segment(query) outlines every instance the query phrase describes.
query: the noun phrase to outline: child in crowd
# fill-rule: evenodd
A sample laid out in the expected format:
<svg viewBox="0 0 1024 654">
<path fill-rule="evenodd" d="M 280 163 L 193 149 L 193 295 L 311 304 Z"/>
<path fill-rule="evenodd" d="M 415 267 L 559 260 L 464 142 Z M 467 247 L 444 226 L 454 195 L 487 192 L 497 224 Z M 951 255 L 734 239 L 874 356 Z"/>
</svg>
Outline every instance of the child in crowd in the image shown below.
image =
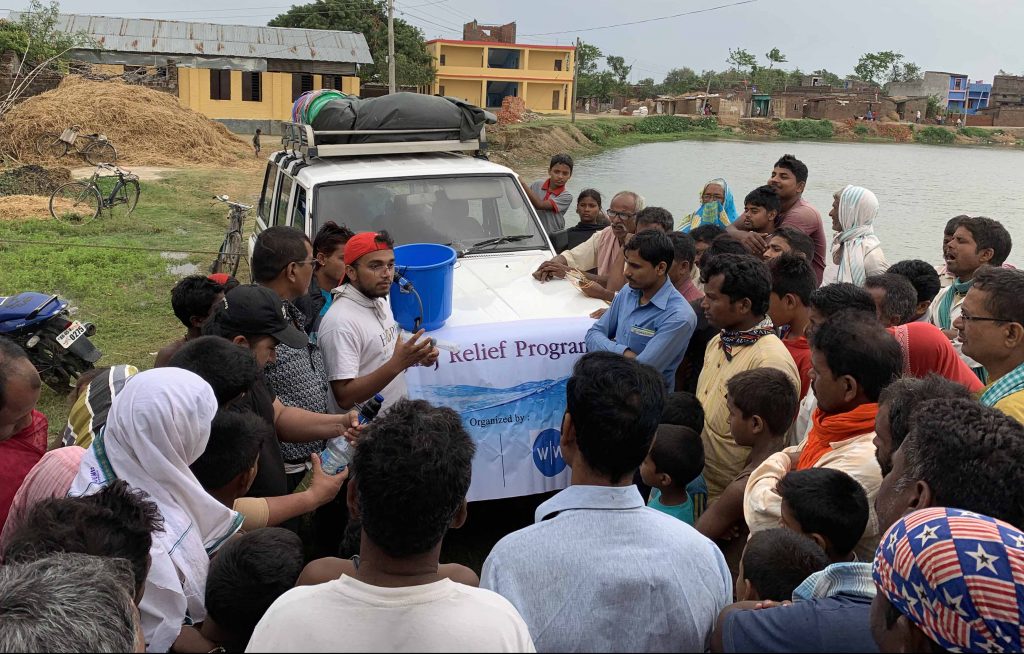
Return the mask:
<svg viewBox="0 0 1024 654">
<path fill-rule="evenodd" d="M 805 257 L 809 260 L 813 260 L 815 248 L 814 243 L 810 237 L 795 227 L 779 227 L 772 235 L 764 253 L 765 259 L 772 259 L 787 253 Z"/>
<path fill-rule="evenodd" d="M 927 322 L 932 302 L 941 289 L 941 282 L 938 274 L 932 265 L 922 260 L 903 260 L 889 267 L 887 273 L 904 276 L 915 289 L 917 300 L 915 311 L 911 319 L 914 322 Z"/>
<path fill-rule="evenodd" d="M 731 434 L 737 445 L 751 448 L 750 455 L 744 468 L 700 517 L 696 525 L 698 531 L 718 543 L 733 574 L 738 571 L 739 562 L 749 531 L 743 517 L 743 500 L 746 483 L 751 473 L 770 455 L 782 449 L 784 436 L 794 420 L 798 404 L 795 388 L 785 373 L 773 368 L 758 368 L 738 373 L 727 382 L 727 401 Z"/>
<path fill-rule="evenodd" d="M 776 218 L 781 210 L 781 202 L 775 190 L 769 186 L 762 186 L 753 190 L 744 199 L 744 211 L 736 225 L 739 230 L 769 235 L 775 231 Z"/>
<path fill-rule="evenodd" d="M 205 451 L 189 468 L 205 491 L 220 502 L 241 514 L 244 519 L 242 529 L 249 530 L 278 525 L 315 510 L 335 498 L 348 474 L 347 470 L 333 476 L 323 473 L 318 455 L 311 455 L 312 467 L 311 482 L 305 490 L 276 497 L 247 497 L 258 471 L 260 449 L 266 438 L 273 436 L 273 427 L 257 415 L 247 410 L 220 410 L 212 421 L 209 442 Z"/>
<path fill-rule="evenodd" d="M 806 335 L 810 321 L 809 314 L 810 296 L 817 286 L 817 282 L 811 263 L 811 259 L 791 254 L 786 254 L 768 261 L 772 277 L 772 289 L 770 297 L 769 314 L 783 341 L 796 363 L 801 382 L 800 399 L 804 398 L 810 388 L 811 357 L 810 346 Z"/>
<path fill-rule="evenodd" d="M 704 420 L 704 410 L 699 401 L 693 393 L 676 391 L 667 395 L 660 423 L 664 425 L 675 425 L 688 428 L 699 434 L 703 428 Z M 686 491 L 693 504 L 694 522 L 698 519 L 705 509 L 707 501 L 707 487 L 701 473 L 686 486 Z M 641 491 L 646 501 L 649 496 L 650 488 L 641 482 Z"/>
<path fill-rule="evenodd" d="M 333 221 L 328 221 L 323 224 L 312 243 L 314 262 L 314 273 L 310 281 L 308 296 L 309 309 L 305 329 L 311 336 L 311 340 L 315 343 L 320 323 L 333 302 L 332 290 L 344 283 L 346 272 L 344 257 L 344 247 L 355 234 L 344 225 L 339 226 Z"/>
<path fill-rule="evenodd" d="M 581 191 L 577 199 L 576 213 L 579 217 L 579 222 L 567 230 L 567 249 L 574 248 L 591 238 L 593 234 L 607 227 L 609 223 L 602 210 L 602 196 L 597 190 L 589 188 Z"/>
<path fill-rule="evenodd" d="M 737 602 L 769 600 L 779 602 L 791 600 L 794 591 L 809 575 L 824 569 L 830 561 L 815 541 L 784 528 L 775 528 L 756 533 L 747 542 L 740 563 L 735 585 L 735 597 Z"/>
<path fill-rule="evenodd" d="M 549 233 L 559 231 L 565 228 L 565 222 L 564 215 L 572 204 L 573 196 L 565 187 L 572 175 L 574 163 L 570 155 L 562 153 L 554 155 L 550 160 L 547 179 L 534 182 L 528 185 L 520 178 L 520 182 L 524 188 L 531 203 L 535 208 L 545 230 Z"/>
<path fill-rule="evenodd" d="M 244 652 L 253 631 L 271 604 L 295 585 L 303 566 L 303 543 L 296 534 L 281 528 L 266 528 L 247 533 L 227 543 L 211 561 L 205 589 L 205 601 L 207 616 L 201 627 L 202 636 L 231 652 Z"/>
<path fill-rule="evenodd" d="M 725 234 L 725 229 L 717 225 L 712 224 L 708 224 L 695 228 L 690 232 L 690 236 L 694 239 L 696 252 L 695 264 L 697 268 L 701 268 L 704 254 L 716 237 Z"/>
<path fill-rule="evenodd" d="M 783 526 L 797 533 L 807 536 L 819 545 L 832 563 L 855 561 L 854 549 L 863 535 L 869 518 L 867 494 L 861 484 L 843 471 L 827 468 L 811 468 L 790 472 L 778 482 L 777 490 L 782 499 L 781 509 Z"/>
<path fill-rule="evenodd" d="M 185 336 L 160 349 L 156 356 L 154 367 L 167 366 L 170 359 L 185 343 L 201 336 L 201 326 L 219 305 L 226 291 L 224 286 L 202 275 L 192 275 L 182 279 L 171 290 L 171 302 L 174 314 L 186 329 Z"/>
<path fill-rule="evenodd" d="M 687 427 L 661 424 L 658 428 L 649 452 L 640 468 L 642 479 L 652 489 L 648 506 L 692 525 L 694 521 L 693 502 L 686 491 L 688 482 L 699 475 L 704 465 L 703 445 L 699 433 Z"/>
</svg>

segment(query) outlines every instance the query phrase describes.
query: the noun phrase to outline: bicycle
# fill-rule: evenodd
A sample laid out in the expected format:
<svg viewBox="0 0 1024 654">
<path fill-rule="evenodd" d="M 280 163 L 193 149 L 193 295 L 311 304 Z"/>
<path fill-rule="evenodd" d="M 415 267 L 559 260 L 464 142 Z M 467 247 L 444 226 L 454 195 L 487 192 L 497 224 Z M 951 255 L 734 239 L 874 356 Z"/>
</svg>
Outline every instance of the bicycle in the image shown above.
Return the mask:
<svg viewBox="0 0 1024 654">
<path fill-rule="evenodd" d="M 113 215 L 115 206 L 123 205 L 127 207 L 125 217 L 129 216 L 136 206 L 140 195 L 140 185 L 137 176 L 114 165 L 102 162 L 87 181 L 74 181 L 58 186 L 51 195 L 49 201 L 49 212 L 54 218 L 76 226 L 80 226 L 92 221 L 106 208 Z M 117 177 L 110 194 L 104 197 L 98 182 L 102 170 L 112 171 L 113 175 L 102 176 L 103 179 Z"/>
<path fill-rule="evenodd" d="M 220 273 L 226 273 L 234 277 L 237 273 L 242 253 L 242 235 L 246 214 L 254 207 L 231 201 L 227 195 L 213 196 L 213 198 L 230 206 L 229 226 L 216 259 L 210 269 L 211 274 Z"/>
<path fill-rule="evenodd" d="M 82 127 L 75 125 L 64 130 L 60 135 L 44 134 L 36 139 L 36 150 L 39 155 L 60 158 L 67 154 L 70 149 L 74 147 L 75 153 L 80 155 L 89 163 L 93 165 L 117 162 L 117 151 L 113 144 L 103 134 L 80 134 Z M 75 142 L 80 138 L 85 139 L 88 143 L 83 147 L 79 147 Z"/>
</svg>

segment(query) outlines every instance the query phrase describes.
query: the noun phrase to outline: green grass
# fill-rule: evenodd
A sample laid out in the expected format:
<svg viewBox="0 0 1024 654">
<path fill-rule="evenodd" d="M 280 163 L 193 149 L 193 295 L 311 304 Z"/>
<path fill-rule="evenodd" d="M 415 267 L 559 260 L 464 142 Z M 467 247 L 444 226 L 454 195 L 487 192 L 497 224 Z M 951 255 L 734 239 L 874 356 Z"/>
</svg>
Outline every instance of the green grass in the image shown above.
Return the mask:
<svg viewBox="0 0 1024 654">
<path fill-rule="evenodd" d="M 781 137 L 793 139 L 831 139 L 834 135 L 834 126 L 831 121 L 825 120 L 795 119 L 797 120 L 781 120 L 778 124 L 778 132 Z"/>
<path fill-rule="evenodd" d="M 99 365 L 130 363 L 144 369 L 152 366 L 155 351 L 184 332 L 170 309 L 170 289 L 180 277 L 169 272 L 168 267 L 191 262 L 203 270 L 211 264 L 214 254 L 191 254 L 181 260 L 162 259 L 160 251 L 217 250 L 227 224 L 227 208 L 209 199 L 215 192 L 227 192 L 247 203 L 258 190 L 259 178 L 250 171 L 185 171 L 156 182 L 143 182 L 138 206 L 131 216 L 103 214 L 91 223 L 75 228 L 52 219 L 0 222 L 0 296 L 29 291 L 58 294 L 78 308 L 77 319 L 94 323 L 98 329 L 92 341 L 104 353 Z M 67 415 L 66 399 L 44 387 L 40 408 L 49 417 L 51 438 L 61 431 Z M 73 247 L 75 243 L 106 246 L 102 248 Z M 33 241 L 37 244 L 7 243 L 7 239 Z M 123 247 L 157 248 L 157 251 L 128 250 Z M 249 279 L 243 264 L 238 276 Z"/>
<path fill-rule="evenodd" d="M 941 127 L 928 126 L 923 128 L 915 130 L 914 139 L 916 142 L 928 144 L 951 144 L 955 142 L 955 134 L 950 130 L 945 129 Z"/>
<path fill-rule="evenodd" d="M 959 134 L 973 138 L 978 138 L 988 140 L 990 140 L 993 133 L 988 130 L 978 127 L 965 126 L 958 130 Z"/>
</svg>

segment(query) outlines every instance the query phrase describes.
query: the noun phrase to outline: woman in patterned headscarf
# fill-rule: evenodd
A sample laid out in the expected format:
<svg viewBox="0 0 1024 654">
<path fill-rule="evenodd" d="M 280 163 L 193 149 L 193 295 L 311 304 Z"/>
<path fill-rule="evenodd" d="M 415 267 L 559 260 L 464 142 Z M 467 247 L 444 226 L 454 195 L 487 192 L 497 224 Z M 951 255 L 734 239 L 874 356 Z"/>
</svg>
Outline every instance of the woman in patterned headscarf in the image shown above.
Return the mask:
<svg viewBox="0 0 1024 654">
<path fill-rule="evenodd" d="M 968 511 L 948 508 L 930 508 L 912 513 L 895 523 L 881 539 L 873 565 L 873 578 L 878 591 L 871 609 L 871 630 L 881 652 L 924 651 L 997 652 L 1018 652 L 1022 650 L 1022 623 L 1024 607 L 1018 598 L 1024 596 L 1024 533 L 1010 524 Z"/>
<path fill-rule="evenodd" d="M 732 192 L 727 182 L 720 177 L 706 182 L 700 194 L 700 205 L 697 210 L 683 218 L 678 228 L 679 232 L 688 233 L 693 229 L 702 225 L 713 224 L 725 228 L 734 222 L 738 216 Z"/>
</svg>

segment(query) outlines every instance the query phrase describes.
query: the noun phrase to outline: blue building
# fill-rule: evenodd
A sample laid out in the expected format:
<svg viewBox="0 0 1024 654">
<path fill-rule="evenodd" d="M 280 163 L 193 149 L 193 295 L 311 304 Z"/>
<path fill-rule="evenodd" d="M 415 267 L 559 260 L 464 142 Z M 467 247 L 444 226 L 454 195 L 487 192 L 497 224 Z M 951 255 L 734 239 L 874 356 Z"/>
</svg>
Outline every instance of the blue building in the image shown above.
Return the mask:
<svg viewBox="0 0 1024 654">
<path fill-rule="evenodd" d="M 987 108 L 989 105 L 992 88 L 992 84 L 988 84 L 977 81 L 969 84 L 966 111 L 967 114 L 974 114 L 979 110 Z"/>
</svg>

